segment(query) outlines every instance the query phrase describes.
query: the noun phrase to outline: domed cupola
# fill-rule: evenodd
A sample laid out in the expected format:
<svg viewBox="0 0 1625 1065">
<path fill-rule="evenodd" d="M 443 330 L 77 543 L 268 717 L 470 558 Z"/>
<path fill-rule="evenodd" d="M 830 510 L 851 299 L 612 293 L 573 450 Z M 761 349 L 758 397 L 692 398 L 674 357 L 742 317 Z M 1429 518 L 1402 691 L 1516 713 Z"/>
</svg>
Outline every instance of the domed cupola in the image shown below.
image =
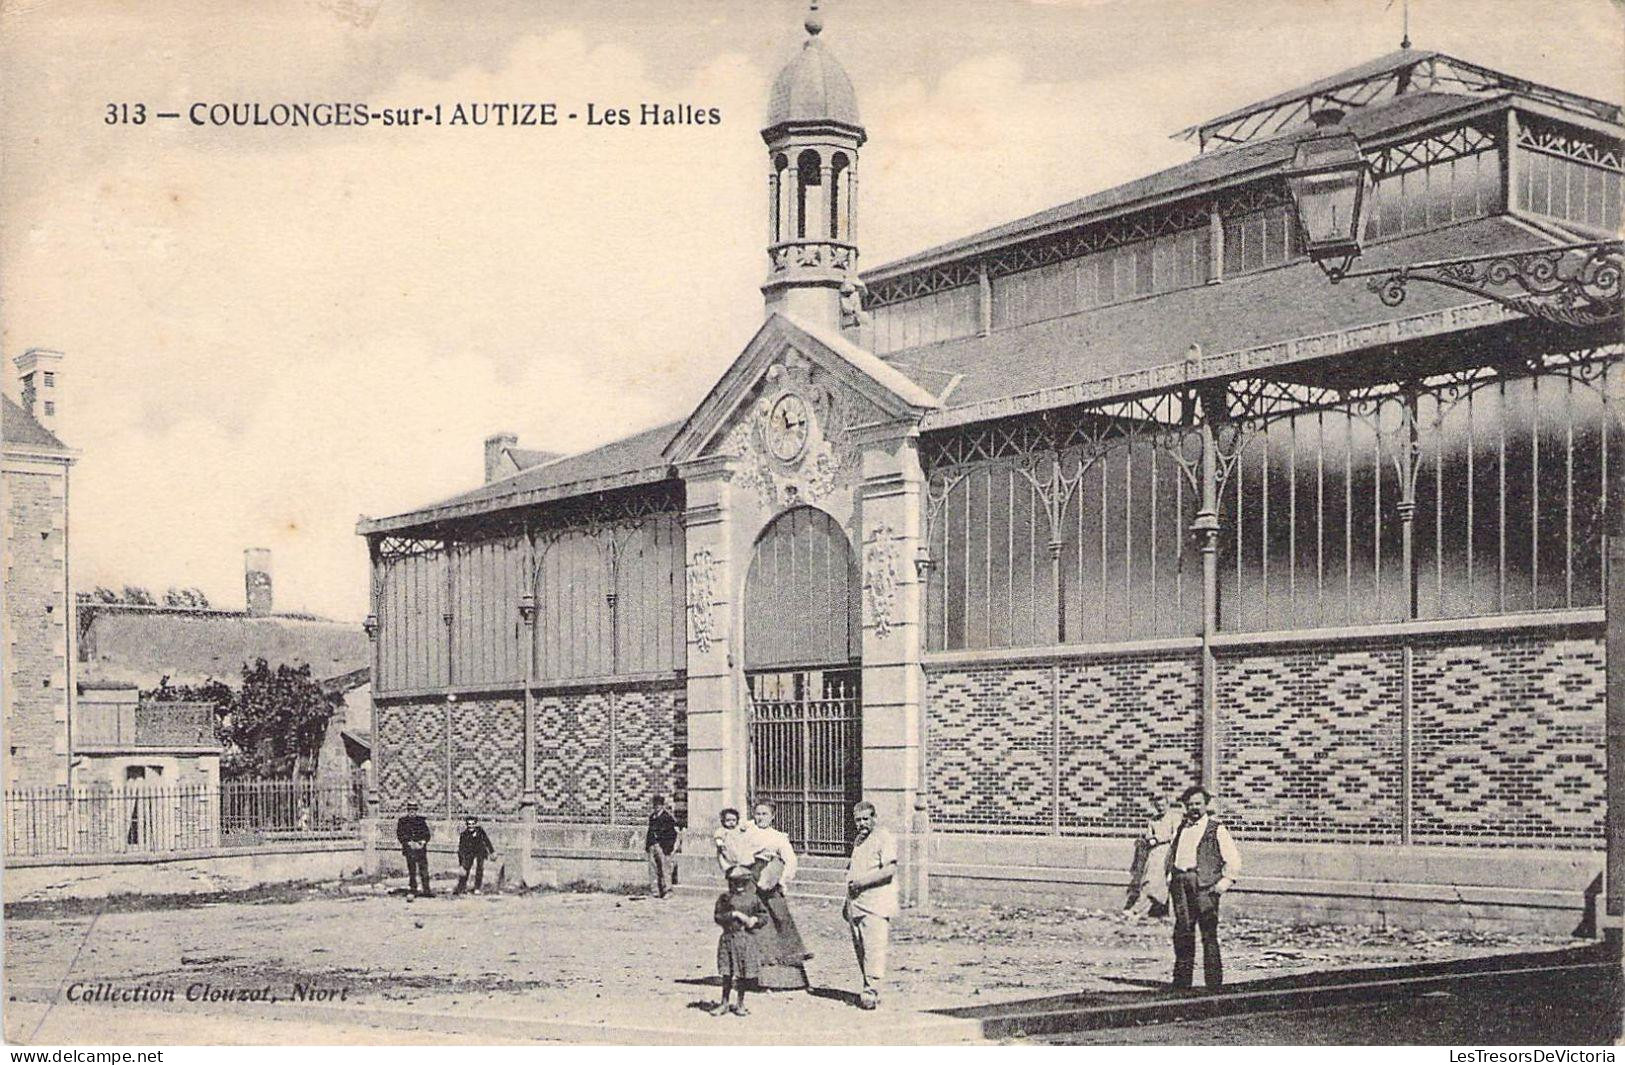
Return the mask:
<svg viewBox="0 0 1625 1065">
<path fill-rule="evenodd" d="M 844 126 L 862 141 L 863 135 L 854 89 L 848 75 L 821 40 L 822 22 L 815 9 L 809 15 L 805 24 L 809 36 L 796 57 L 780 71 L 772 87 L 763 137 L 771 141 L 780 127 L 793 124 L 824 123 Z"/>
<path fill-rule="evenodd" d="M 774 81 L 762 135 L 768 149 L 770 167 L 769 276 L 763 287 L 768 312 L 784 311 L 808 324 L 837 328 L 841 325 L 843 288 L 848 316 L 856 312 L 858 287 L 855 234 L 858 150 L 866 140 L 850 78 L 821 40 L 822 20 L 815 0 L 805 22 L 807 38 L 796 56 L 782 69 Z"/>
</svg>

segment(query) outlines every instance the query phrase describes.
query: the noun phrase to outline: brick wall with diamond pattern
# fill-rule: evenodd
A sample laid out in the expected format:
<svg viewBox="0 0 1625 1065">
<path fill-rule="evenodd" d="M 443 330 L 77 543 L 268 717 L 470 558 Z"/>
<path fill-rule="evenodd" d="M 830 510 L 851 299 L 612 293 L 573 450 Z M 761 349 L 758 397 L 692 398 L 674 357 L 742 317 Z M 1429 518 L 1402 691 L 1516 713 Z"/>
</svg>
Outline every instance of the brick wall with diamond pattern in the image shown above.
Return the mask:
<svg viewBox="0 0 1625 1065">
<path fill-rule="evenodd" d="M 377 733 L 375 754 L 379 805 L 382 813 L 396 813 L 408 799 L 419 801 L 425 816 L 447 816 L 446 761 L 446 702 L 437 700 L 420 702 L 379 702 L 375 707 Z"/>
<path fill-rule="evenodd" d="M 656 790 L 673 800 L 680 817 L 686 804 L 686 766 L 677 764 L 677 756 L 686 753 L 686 691 L 682 686 L 669 684 L 607 689 L 543 692 L 536 694 L 536 783 L 540 821 L 642 824 Z M 416 799 L 427 816 L 518 815 L 523 794 L 523 700 L 519 694 L 378 703 L 377 776 L 381 810 L 397 812 L 407 799 Z"/>
<path fill-rule="evenodd" d="M 1175 657 L 1144 656 L 929 671 L 929 750 L 932 822 L 937 827 L 1010 831 L 1138 832 L 1153 813 L 1149 797 L 1179 790 L 1199 772 L 1200 717 L 1197 705 L 1200 675 L 1197 659 L 1186 655 Z"/>
<path fill-rule="evenodd" d="M 686 786 L 686 774 L 677 773 L 673 751 L 684 724 L 686 691 L 680 686 L 668 685 L 585 691 L 542 692 L 536 696 L 535 772 L 539 819 L 591 823 L 641 824 L 648 816 L 651 797 L 657 791 L 670 797 Z"/>
<path fill-rule="evenodd" d="M 1258 839 L 1299 840 L 1400 841 L 1401 829 L 1403 661 L 1399 647 L 1373 648 L 1312 645 L 1241 656 L 1222 655 L 1217 659 L 1219 804 L 1225 818 L 1238 835 Z"/>
<path fill-rule="evenodd" d="M 1600 846 L 1605 808 L 1604 744 L 1605 684 L 1603 640 L 1592 638 L 1568 639 L 1525 636 L 1469 643 L 1439 641 L 1418 644 L 1415 656 L 1415 838 L 1418 843 L 1457 841 Z"/>
<path fill-rule="evenodd" d="M 1138 830 L 1148 815 L 1150 795 L 1170 795 L 1199 776 L 1201 748 L 1200 665 L 1195 654 L 928 666 L 928 758 L 933 826 L 939 830 L 1025 833 L 1124 834 Z M 1601 845 L 1604 807 L 1604 654 L 1600 638 L 1523 633 L 1466 637 L 1411 637 L 1412 837 L 1414 843 L 1594 848 Z M 1399 638 L 1372 638 L 1282 647 L 1224 648 L 1217 659 L 1219 809 L 1239 835 L 1260 840 L 1398 843 L 1404 834 L 1405 645 Z"/>
<path fill-rule="evenodd" d="M 1061 827 L 1091 832 L 1140 831 L 1153 812 L 1152 799 L 1178 793 L 1200 774 L 1200 665 L 1195 657 L 1163 658 L 1135 656 L 1059 665 L 1057 672 L 1060 693 Z"/>
<path fill-rule="evenodd" d="M 523 787 L 524 703 L 519 695 L 465 699 L 449 704 L 451 716 L 451 801 L 454 815 L 472 813 L 502 816 L 519 813 Z"/>
</svg>

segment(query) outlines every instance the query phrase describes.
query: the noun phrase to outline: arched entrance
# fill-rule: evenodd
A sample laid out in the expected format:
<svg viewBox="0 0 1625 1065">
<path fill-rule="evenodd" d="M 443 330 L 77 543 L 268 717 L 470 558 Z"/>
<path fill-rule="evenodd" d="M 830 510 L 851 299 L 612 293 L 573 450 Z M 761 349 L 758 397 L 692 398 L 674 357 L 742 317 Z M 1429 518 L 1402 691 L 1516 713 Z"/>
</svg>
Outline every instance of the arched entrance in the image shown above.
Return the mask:
<svg viewBox="0 0 1625 1065">
<path fill-rule="evenodd" d="M 845 533 L 834 519 L 814 507 L 797 507 L 776 517 L 758 538 L 746 580 L 744 603 L 744 661 L 750 696 L 747 763 L 752 801 L 767 799 L 778 805 L 778 824 L 800 850 L 815 854 L 845 854 L 851 836 L 849 805 L 860 797 L 862 757 L 860 667 L 861 642 L 856 564 Z"/>
</svg>

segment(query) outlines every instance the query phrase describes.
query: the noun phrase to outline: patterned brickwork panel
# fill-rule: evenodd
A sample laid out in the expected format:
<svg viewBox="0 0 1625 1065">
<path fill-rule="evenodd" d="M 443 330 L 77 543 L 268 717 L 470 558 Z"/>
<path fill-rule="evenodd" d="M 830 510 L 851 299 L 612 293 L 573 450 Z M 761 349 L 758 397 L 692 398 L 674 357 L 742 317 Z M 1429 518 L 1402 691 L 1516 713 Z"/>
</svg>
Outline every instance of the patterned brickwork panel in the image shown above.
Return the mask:
<svg viewBox="0 0 1625 1065">
<path fill-rule="evenodd" d="M 538 797 L 537 816 L 544 819 L 608 822 L 610 807 L 610 693 L 589 691 L 544 694 L 536 697 L 535 768 Z"/>
<path fill-rule="evenodd" d="M 1048 668 L 994 667 L 982 669 L 933 673 L 928 676 L 929 696 L 928 752 L 933 824 L 944 827 L 958 825 L 1017 830 L 1048 829 L 1054 818 L 1052 673 Z"/>
<path fill-rule="evenodd" d="M 381 702 L 376 706 L 377 734 L 376 740 L 377 778 L 381 811 L 387 813 L 398 811 L 407 799 L 417 800 L 427 816 L 445 816 L 447 799 L 446 756 L 446 703 L 437 700 L 433 702 Z"/>
<path fill-rule="evenodd" d="M 1200 778 L 1200 665 L 1197 659 L 1160 659 L 1135 657 L 1063 664 L 1058 673 L 1060 695 L 1061 827 L 1092 832 L 1139 831 L 1154 814 L 1151 797 L 1172 797 Z"/>
<path fill-rule="evenodd" d="M 674 764 L 675 738 L 686 733 L 682 713 L 687 694 L 681 687 L 667 686 L 583 692 L 546 693 L 536 697 L 536 760 L 537 814 L 540 819 L 578 822 L 640 824 L 647 819 L 652 796 L 658 791 L 672 800 L 685 785 Z"/>
<path fill-rule="evenodd" d="M 452 797 L 454 813 L 511 814 L 518 812 L 523 786 L 523 757 L 524 715 L 523 702 L 515 697 L 492 697 L 451 703 Z"/>
<path fill-rule="evenodd" d="M 653 794 L 661 794 L 671 800 L 673 788 L 674 691 L 669 690 L 630 690 L 615 692 L 615 750 L 614 779 L 616 791 L 615 821 L 622 823 L 644 823 L 648 817 Z"/>
<path fill-rule="evenodd" d="M 1401 831 L 1403 659 L 1397 648 L 1335 650 L 1311 647 L 1273 653 L 1218 659 L 1218 807 L 1237 834 L 1260 839 L 1301 839 L 1398 840 Z"/>
<path fill-rule="evenodd" d="M 1415 835 L 1417 842 L 1499 842 L 1535 846 L 1601 846 L 1605 805 L 1604 744 L 1605 675 L 1601 640 L 1523 637 L 1492 640 L 1469 645 L 1440 642 L 1417 646 L 1414 677 Z"/>
</svg>

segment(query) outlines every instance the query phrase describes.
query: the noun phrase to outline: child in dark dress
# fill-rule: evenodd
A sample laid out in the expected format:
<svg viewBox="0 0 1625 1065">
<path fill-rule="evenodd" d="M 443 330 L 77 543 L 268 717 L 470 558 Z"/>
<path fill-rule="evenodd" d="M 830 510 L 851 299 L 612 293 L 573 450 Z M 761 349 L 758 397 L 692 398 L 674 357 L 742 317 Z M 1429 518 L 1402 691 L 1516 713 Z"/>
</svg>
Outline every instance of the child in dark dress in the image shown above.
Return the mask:
<svg viewBox="0 0 1625 1065">
<path fill-rule="evenodd" d="M 763 926 L 768 919 L 767 911 L 756 890 L 753 872 L 746 866 L 736 866 L 728 871 L 728 890 L 719 896 L 715 904 L 714 919 L 722 929 L 717 951 L 718 972 L 722 980 L 722 1000 L 710 1011 L 713 1016 L 723 1016 L 730 1012 L 740 1016 L 749 1015 L 744 1003 L 746 981 L 757 979 L 760 961 L 760 948 L 754 930 Z M 736 1003 L 729 1005 L 730 990 L 737 990 Z"/>
</svg>

